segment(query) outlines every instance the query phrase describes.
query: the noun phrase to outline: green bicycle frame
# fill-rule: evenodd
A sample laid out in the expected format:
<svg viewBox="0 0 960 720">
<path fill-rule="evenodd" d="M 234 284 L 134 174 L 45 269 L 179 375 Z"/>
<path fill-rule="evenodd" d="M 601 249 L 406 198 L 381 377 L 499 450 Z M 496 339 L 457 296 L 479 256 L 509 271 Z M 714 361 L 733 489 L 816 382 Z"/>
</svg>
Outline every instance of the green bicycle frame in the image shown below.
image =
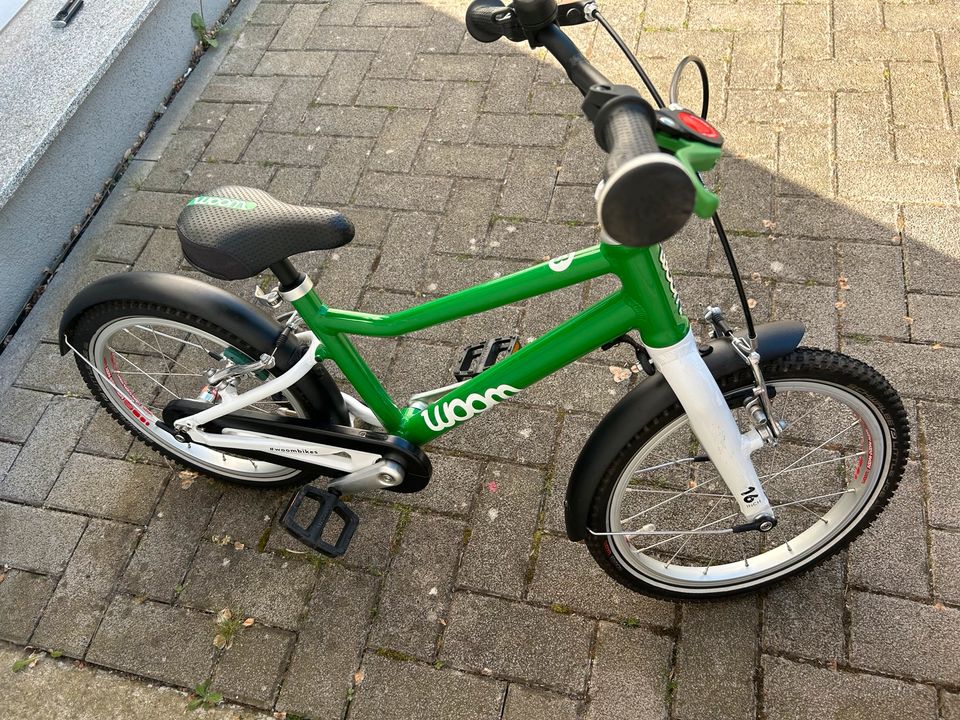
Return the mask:
<svg viewBox="0 0 960 720">
<path fill-rule="evenodd" d="M 420 446 L 632 329 L 638 330 L 646 346 L 663 348 L 679 342 L 689 330 L 660 245 L 637 248 L 602 243 L 387 316 L 327 308 L 313 289 L 291 303 L 320 342 L 316 358 L 333 360 L 387 431 Z M 426 407 L 399 408 L 365 362 L 348 336 L 395 337 L 462 318 L 590 280 L 610 273 L 620 278 L 621 288 L 469 380 L 457 386 Z"/>
</svg>

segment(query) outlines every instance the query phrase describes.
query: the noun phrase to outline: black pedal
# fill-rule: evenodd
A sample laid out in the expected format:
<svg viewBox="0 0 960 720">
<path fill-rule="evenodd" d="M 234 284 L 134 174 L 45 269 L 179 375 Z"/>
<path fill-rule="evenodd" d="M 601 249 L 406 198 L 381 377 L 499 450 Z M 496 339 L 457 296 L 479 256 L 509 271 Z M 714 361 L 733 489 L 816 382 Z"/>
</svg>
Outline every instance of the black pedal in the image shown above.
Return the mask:
<svg viewBox="0 0 960 720">
<path fill-rule="evenodd" d="M 305 545 L 323 554 L 333 557 L 343 556 L 359 524 L 359 517 L 340 499 L 339 494 L 310 485 L 306 485 L 299 490 L 291 500 L 283 516 L 281 523 L 287 531 Z M 307 497 L 320 504 L 312 520 L 305 526 L 298 523 L 297 514 L 303 502 Z M 335 542 L 331 543 L 322 538 L 332 516 L 336 516 L 344 523 Z"/>
<path fill-rule="evenodd" d="M 476 376 L 496 363 L 516 351 L 521 347 L 518 336 L 510 336 L 497 338 L 465 348 L 457 370 L 453 371 L 456 380 L 460 382 Z"/>
</svg>

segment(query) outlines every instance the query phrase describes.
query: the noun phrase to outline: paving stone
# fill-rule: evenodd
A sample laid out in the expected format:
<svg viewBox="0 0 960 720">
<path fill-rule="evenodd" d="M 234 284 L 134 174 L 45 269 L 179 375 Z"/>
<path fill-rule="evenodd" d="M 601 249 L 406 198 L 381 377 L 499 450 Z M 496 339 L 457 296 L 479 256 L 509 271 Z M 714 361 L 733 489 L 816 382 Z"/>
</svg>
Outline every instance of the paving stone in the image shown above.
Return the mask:
<svg viewBox="0 0 960 720">
<path fill-rule="evenodd" d="M 118 224 L 110 227 L 98 244 L 97 249 L 97 259 L 132 264 L 137 258 L 153 232 L 150 228 Z"/>
<path fill-rule="evenodd" d="M 238 185 L 259 188 L 266 188 L 270 182 L 270 192 L 274 193 L 274 187 L 270 179 L 275 175 L 272 167 L 239 163 L 207 163 L 201 162 L 196 165 L 191 175 L 182 188 L 185 191 L 199 194 L 224 185 Z M 293 168 L 282 168 L 277 171 L 277 175 L 299 169 Z"/>
<path fill-rule="evenodd" d="M 133 594 L 167 602 L 173 601 L 192 561 L 198 545 L 220 495 L 220 489 L 212 482 L 201 477 L 184 481 L 176 476 L 167 486 L 147 529 L 140 541 L 121 582 L 122 587 Z"/>
<path fill-rule="evenodd" d="M 493 59 L 483 56 L 432 54 L 420 54 L 414 61 L 409 72 L 409 77 L 421 80 L 482 81 L 489 79 L 494 67 Z"/>
<path fill-rule="evenodd" d="M 157 227 L 175 228 L 177 218 L 180 212 L 192 197 L 187 194 L 164 193 L 158 192 L 138 191 L 128 202 L 122 217 L 124 222 L 136 225 L 147 225 Z"/>
<path fill-rule="evenodd" d="M 233 106 L 220 126 L 204 153 L 204 160 L 208 162 L 237 162 L 250 142 L 261 122 L 267 106 L 242 104 Z"/>
<path fill-rule="evenodd" d="M 594 663 L 589 692 L 590 699 L 585 717 L 589 720 L 614 719 L 632 716 L 641 717 L 666 717 L 668 712 L 668 695 L 664 690 L 670 671 L 672 643 L 669 639 L 642 629 L 622 627 L 600 622 Z"/>
<path fill-rule="evenodd" d="M 461 451 L 475 453 L 486 448 L 493 449 L 497 458 L 509 462 L 546 462 L 553 448 L 556 423 L 556 412 L 509 407 L 498 408 L 480 417 L 476 417 L 469 423 L 433 442 L 439 446 Z"/>
<path fill-rule="evenodd" d="M 390 224 L 384 248 L 377 267 L 371 279 L 374 285 L 402 290 L 413 290 L 418 286 L 420 277 L 423 271 L 421 258 L 429 252 L 436 229 L 436 218 L 419 213 L 398 214 Z"/>
<path fill-rule="evenodd" d="M 726 718 L 753 718 L 755 713 L 754 672 L 758 626 L 757 598 L 748 596 L 738 599 L 708 604 L 684 605 L 682 609 L 681 635 L 677 653 L 675 711 L 678 718 L 694 718 L 714 715 Z"/>
<path fill-rule="evenodd" d="M 355 23 L 361 26 L 405 27 L 417 27 L 428 26 L 434 11 L 428 6 L 415 5 L 409 8 L 397 4 L 383 3 L 381 4 L 368 4 L 363 6 L 356 18 Z"/>
<path fill-rule="evenodd" d="M 793 662 L 783 658 L 765 656 L 762 663 L 764 682 L 764 714 L 771 720 L 801 719 L 813 716 L 835 720 L 898 720 L 902 718 L 937 718 L 936 694 L 933 688 L 900 681 L 896 679 L 837 671 Z"/>
<path fill-rule="evenodd" d="M 833 196 L 832 149 L 832 133 L 829 129 L 805 127 L 790 127 L 783 130 L 780 135 L 778 177 L 781 188 L 787 188 L 791 194 L 811 194 L 819 196 Z"/>
<path fill-rule="evenodd" d="M 230 537 L 229 542 L 238 541 L 250 547 L 256 547 L 262 540 L 280 506 L 289 497 L 289 491 L 278 489 L 255 488 L 232 485 L 220 485 L 221 498 L 207 528 L 209 536 L 223 542 L 226 535 Z"/>
<path fill-rule="evenodd" d="M 0 565 L 7 565 L 47 573 L 59 574 L 63 570 L 83 531 L 86 521 L 84 517 L 48 510 L 0 502 Z M 44 543 L 36 543 L 36 537 L 44 537 Z"/>
<path fill-rule="evenodd" d="M 110 605 L 87 653 L 86 661 L 177 685 L 192 688 L 208 677 L 215 650 L 212 640 L 216 632 L 214 616 L 149 601 L 142 603 L 130 598 L 117 596 Z"/>
<path fill-rule="evenodd" d="M 912 294 L 908 296 L 909 315 L 913 322 L 909 325 L 912 339 L 919 341 L 934 342 L 953 342 L 954 338 L 960 337 L 960 299 L 953 297 L 948 297 L 920 294 Z"/>
<path fill-rule="evenodd" d="M 564 500 L 574 464 L 587 439 L 596 427 L 599 419 L 595 416 L 570 413 L 564 412 L 554 460 L 554 470 L 545 504 L 544 528 L 560 534 L 565 534 L 566 530 L 564 515 Z"/>
<path fill-rule="evenodd" d="M 438 452 L 430 452 L 429 456 L 433 467 L 433 476 L 427 488 L 416 493 L 404 495 L 401 499 L 397 494 L 384 491 L 376 493 L 379 499 L 391 502 L 399 501 L 417 508 L 422 508 L 453 515 L 464 516 L 468 513 L 480 483 L 481 462 L 472 459 L 442 454 Z"/>
<path fill-rule="evenodd" d="M 943 720 L 957 720 L 960 716 L 960 694 L 956 693 L 942 692 L 942 716 Z"/>
<path fill-rule="evenodd" d="M 0 479 L 7 474 L 21 450 L 21 446 L 14 444 L 0 442 Z"/>
<path fill-rule="evenodd" d="M 383 108 L 347 107 L 332 105 L 318 105 L 308 109 L 303 125 L 303 132 L 314 132 L 320 135 L 329 136 L 345 136 L 378 137 L 390 113 Z"/>
<path fill-rule="evenodd" d="M 837 348 L 837 312 L 835 308 L 837 292 L 834 287 L 815 285 L 796 285 L 785 283 L 778 283 L 773 292 L 773 318 L 779 320 L 802 320 L 806 328 L 804 343 L 810 346 L 832 349 Z"/>
<path fill-rule="evenodd" d="M 230 106 L 222 103 L 198 101 L 192 107 L 187 115 L 181 123 L 180 128 L 216 130 L 229 112 Z"/>
<path fill-rule="evenodd" d="M 375 249 L 357 246 L 340 248 L 328 255 L 323 270 L 315 285 L 323 290 L 324 301 L 335 307 L 355 308 L 359 301 L 364 284 L 368 282 L 378 255 Z"/>
<path fill-rule="evenodd" d="M 249 549 L 237 550 L 231 545 L 222 546 L 206 543 L 201 544 L 179 597 L 179 603 L 215 612 L 227 607 L 246 616 L 252 616 L 269 624 L 291 629 L 296 627 L 314 584 L 317 568 L 309 563 L 255 552 Z"/>
<path fill-rule="evenodd" d="M 899 243 L 896 225 L 896 209 L 892 204 L 884 203 L 855 202 L 839 199 L 834 201 L 823 198 L 790 198 L 778 198 L 777 231 L 789 235 L 815 236 L 822 238 L 846 238 L 868 240 L 872 242 Z"/>
<path fill-rule="evenodd" d="M 535 220 L 546 219 L 555 183 L 557 159 L 552 153 L 523 149 L 514 151 L 505 179 L 499 207 L 499 214 L 511 218 L 525 218 Z"/>
<path fill-rule="evenodd" d="M 772 89 L 776 87 L 778 77 L 777 58 L 780 47 L 780 33 L 769 31 L 743 31 L 736 33 L 733 42 L 733 60 L 730 67 L 730 88 L 752 88 L 763 87 Z"/>
<path fill-rule="evenodd" d="M 261 3 L 254 11 L 250 18 L 250 24 L 277 25 L 282 25 L 290 10 L 290 7 L 282 4 L 265 3 Z"/>
<path fill-rule="evenodd" d="M 518 684 L 512 684 L 508 687 L 503 716 L 504 720 L 574 720 L 577 716 L 577 703 L 569 697 L 561 695 L 531 689 Z"/>
<path fill-rule="evenodd" d="M 534 116 L 522 114 L 504 114 L 482 113 L 479 117 L 472 136 L 477 143 L 495 144 L 500 148 L 504 145 L 531 146 L 556 146 L 562 144 L 569 121 L 565 118 L 545 116 Z"/>
<path fill-rule="evenodd" d="M 365 138 L 335 138 L 314 183 L 307 196 L 307 203 L 315 205 L 329 205 L 348 202 L 352 196 L 365 164 L 373 146 L 373 140 Z"/>
<path fill-rule="evenodd" d="M 158 497 L 170 473 L 169 469 L 75 453 L 67 463 L 50 493 L 47 502 L 50 506 L 143 525 L 149 520 Z"/>
<path fill-rule="evenodd" d="M 0 497 L 39 504 L 46 498 L 67 461 L 83 430 L 93 415 L 96 408 L 95 403 L 84 399 L 62 397 L 54 399 L 49 403 L 14 464 L 0 481 Z"/>
<path fill-rule="evenodd" d="M 849 31 L 835 34 L 835 54 L 840 58 L 889 59 L 899 59 L 919 61 L 936 61 L 936 45 L 934 36 L 931 32 Z"/>
<path fill-rule="evenodd" d="M 244 628 L 236 634 L 231 647 L 226 650 L 212 679 L 211 687 L 229 698 L 248 704 L 270 709 L 276 696 L 281 677 L 295 640 L 294 634 L 286 631 L 254 624 L 251 628 Z"/>
<path fill-rule="evenodd" d="M 259 103 L 271 102 L 277 94 L 283 82 L 283 78 L 261 77 L 257 78 L 243 77 L 229 77 L 220 76 L 212 78 L 203 92 L 202 99 L 207 101 L 214 102 Z"/>
<path fill-rule="evenodd" d="M 363 52 L 339 52 L 324 80 L 320 86 L 316 96 L 317 102 L 330 103 L 350 104 L 356 99 L 363 79 L 370 67 L 373 57 L 373 53 Z M 338 7 L 343 7 L 346 3 L 338 3 Z"/>
<path fill-rule="evenodd" d="M 575 693 L 582 692 L 594 623 L 578 617 L 535 608 L 498 599 L 465 593 L 455 593 L 444 638 L 441 659 L 463 668 L 482 671 L 486 668 L 495 674 L 519 677 L 525 680 Z"/>
<path fill-rule="evenodd" d="M 855 667 L 878 670 L 899 676 L 956 685 L 960 670 L 954 660 L 960 650 L 960 609 L 923 604 L 903 599 L 865 593 L 852 593 L 850 597 L 850 662 Z"/>
<path fill-rule="evenodd" d="M 887 378 L 903 395 L 921 397 L 934 397 L 938 399 L 960 399 L 960 380 L 952 369 L 960 359 L 960 350 L 948 347 L 938 348 L 922 345 L 878 341 L 865 343 L 849 342 L 844 351 L 882 370 Z"/>
<path fill-rule="evenodd" d="M 957 204 L 957 188 L 952 182 L 952 172 L 949 166 L 941 166 L 898 163 L 848 163 L 838 163 L 837 168 L 839 195 L 855 199 L 912 203 L 929 202 L 948 204 Z M 891 183 L 895 183 L 896 190 L 892 188 Z"/>
<path fill-rule="evenodd" d="M 330 144 L 329 138 L 301 136 L 260 132 L 253 139 L 243 155 L 244 161 L 265 164 L 280 164 L 294 166 L 320 167 Z"/>
<path fill-rule="evenodd" d="M 307 49 L 342 50 L 367 50 L 374 51 L 379 49 L 387 33 L 386 29 L 366 27 L 332 26 L 320 25 L 314 29 L 306 43 Z"/>
<path fill-rule="evenodd" d="M 843 273 L 850 288 L 840 292 L 840 299 L 846 304 L 841 310 L 841 325 L 843 333 L 877 335 L 901 338 L 907 338 L 905 291 L 902 278 L 903 259 L 900 247 L 890 246 L 880 246 L 843 243 L 840 247 Z"/>
<path fill-rule="evenodd" d="M 19 720 L 41 720 L 68 712 L 71 720 L 102 720 L 106 718 L 136 717 L 140 720 L 165 720 L 183 714 L 187 696 L 183 691 L 153 683 L 146 683 L 128 676 L 63 659 L 57 660 L 47 657 L 27 672 L 4 672 L 0 677 L 0 717 L 15 717 Z M 270 715 L 226 703 L 200 712 L 205 720 L 270 720 Z M 17 647 L 0 647 L 0 667 L 9 668 L 14 662 L 30 656 Z"/>
<path fill-rule="evenodd" d="M 278 710 L 321 718 L 339 717 L 343 711 L 354 673 L 357 668 L 375 601 L 377 579 L 367 575 L 348 571 L 328 563 L 322 570 L 309 609 L 309 615 L 303 624 L 276 706 Z"/>
<path fill-rule="evenodd" d="M 426 175 L 441 175 L 448 176 L 499 179 L 505 175 L 505 161 L 494 149 L 484 146 L 462 145 L 448 145 L 428 142 L 421 146 L 414 168 L 415 172 Z"/>
<path fill-rule="evenodd" d="M 579 410 L 596 413 L 606 413 L 630 388 L 629 383 L 615 381 L 608 367 L 579 362 L 575 362 L 532 386 L 525 395 L 525 400 L 533 404 L 558 405 L 566 410 Z M 526 331 L 531 333 L 531 328 L 527 326 Z"/>
<path fill-rule="evenodd" d="M 443 209 L 453 182 L 449 178 L 407 176 L 369 172 L 362 177 L 356 196 L 358 204 L 398 209 L 431 211 L 438 212 Z"/>
<path fill-rule="evenodd" d="M 297 132 L 300 128 L 309 107 L 320 101 L 317 97 L 321 84 L 318 78 L 290 77 L 285 79 L 276 99 L 268 105 L 260 126 L 260 130 L 281 133 Z"/>
<path fill-rule="evenodd" d="M 142 187 L 148 190 L 177 192 L 189 175 L 190 167 L 198 161 L 212 135 L 208 130 L 190 130 L 182 129 L 174 135 L 159 161 L 155 163 L 153 169 L 144 181 Z"/>
<path fill-rule="evenodd" d="M 627 619 L 647 625 L 670 627 L 674 624 L 675 608 L 673 603 L 635 593 L 618 584 L 603 572 L 582 543 L 573 543 L 563 536 L 543 535 L 540 542 L 535 571 L 529 590 L 529 599 L 537 603 L 562 606 L 578 613 L 606 618 Z"/>
<path fill-rule="evenodd" d="M 154 232 L 132 269 L 139 272 L 174 272 L 179 268 L 182 257 L 180 241 L 176 231 L 169 229 L 162 229 Z"/>
<path fill-rule="evenodd" d="M 490 225 L 500 194 L 500 182 L 493 180 L 456 179 L 448 201 L 448 210 L 441 219 L 438 230 L 436 247 L 446 252 L 473 253 L 481 252 L 488 246 L 487 237 Z"/>
<path fill-rule="evenodd" d="M 475 123 L 485 89 L 480 83 L 456 83 L 448 82 L 444 84 L 430 123 L 426 130 L 425 136 L 428 140 L 464 143 L 471 137 L 473 124 Z"/>
<path fill-rule="evenodd" d="M 0 439 L 21 443 L 25 442 L 39 421 L 51 399 L 51 395 L 17 387 L 12 387 L 0 397 Z"/>
<path fill-rule="evenodd" d="M 330 67 L 334 58 L 334 53 L 323 51 L 285 51 L 281 52 L 269 51 L 265 53 L 254 71 L 254 75 L 279 76 L 303 76 L 312 77 L 324 75 Z"/>
<path fill-rule="evenodd" d="M 0 639 L 21 644 L 27 643 L 57 584 L 57 580 L 51 577 L 13 569 L 4 571 L 0 567 Z"/>
<path fill-rule="evenodd" d="M 487 466 L 471 523 L 471 531 L 457 579 L 459 585 L 500 595 L 520 598 L 524 591 L 532 547 L 532 539 L 537 526 L 544 480 L 542 472 L 519 466 L 492 464 Z"/>
<path fill-rule="evenodd" d="M 412 514 L 405 529 L 380 595 L 380 604 L 370 635 L 369 644 L 432 661 L 435 655 L 437 638 L 442 628 L 440 621 L 446 615 L 450 602 L 453 582 L 465 534 L 463 522 L 457 520 Z"/>
<path fill-rule="evenodd" d="M 903 62 L 891 62 L 889 66 L 893 115 L 895 125 L 907 125 L 934 128 L 943 128 L 947 122 L 946 110 L 944 102 L 945 95 L 939 67 L 933 63 Z"/>
<path fill-rule="evenodd" d="M 960 214 L 959 208 L 908 206 L 904 208 L 904 262 L 908 290 L 937 292 L 947 288 L 960 287 Z"/>
<path fill-rule="evenodd" d="M 732 159 L 725 162 L 719 167 L 724 186 L 729 192 L 721 192 L 721 202 L 724 207 L 725 227 L 732 231 L 743 230 L 756 232 L 764 230 L 763 221 L 772 219 L 773 175 L 759 160 L 738 160 Z"/>
<path fill-rule="evenodd" d="M 389 111 L 388 119 L 370 156 L 368 165 L 371 170 L 402 172 L 408 172 L 411 168 L 418 151 L 424 131 L 430 119 L 430 112 L 426 110 L 399 108 Z"/>
<path fill-rule="evenodd" d="M 393 397 L 405 400 L 415 394 L 433 388 L 442 387 L 454 381 L 451 371 L 454 365 L 455 359 L 459 352 L 447 346 L 403 339 L 399 344 L 388 375 L 383 383 Z"/>
<path fill-rule="evenodd" d="M 52 597 L 46 607 L 32 639 L 35 645 L 58 650 L 77 658 L 82 658 L 112 597 L 116 580 L 125 566 L 139 537 L 139 530 L 125 524 L 95 519 L 89 523 Z"/>
<path fill-rule="evenodd" d="M 853 585 L 861 586 L 887 593 L 924 597 L 929 596 L 928 557 L 924 520 L 923 501 L 919 467 L 916 463 L 909 463 L 903 479 L 889 504 L 866 532 L 850 546 L 849 555 L 848 582 Z"/>
<path fill-rule="evenodd" d="M 99 407 L 77 443 L 76 450 L 83 453 L 119 458 L 123 458 L 130 450 L 134 440 L 133 436 L 111 415 L 104 408 Z"/>
<path fill-rule="evenodd" d="M 278 31 L 274 40 L 270 46 L 272 50 L 285 49 L 302 49 L 306 43 L 325 8 L 323 5 L 295 4 L 284 22 Z"/>
<path fill-rule="evenodd" d="M 924 402 L 920 404 L 921 431 L 926 442 L 927 478 L 929 496 L 927 506 L 930 524 L 960 529 L 960 501 L 957 497 L 953 480 L 960 468 L 957 457 L 953 450 L 955 443 L 955 437 L 952 430 L 960 420 L 960 411 L 953 405 L 937 404 Z"/>
<path fill-rule="evenodd" d="M 577 225 L 514 221 L 499 219 L 493 223 L 486 253 L 492 256 L 536 261 L 559 256 L 575 248 L 587 247 L 595 242 L 596 228 L 589 225 Z"/>
<path fill-rule="evenodd" d="M 446 669 L 438 670 L 412 662 L 399 662 L 375 655 L 366 654 L 361 667 L 364 676 L 351 707 L 351 716 L 361 720 L 373 718 L 380 720 L 495 720 L 500 718 L 504 686 L 497 682 Z"/>
<path fill-rule="evenodd" d="M 960 605 L 960 535 L 946 531 L 932 530 L 931 535 L 932 567 L 935 595 L 947 602 Z"/>
<path fill-rule="evenodd" d="M 443 84 L 435 81 L 404 81 L 368 79 L 362 83 L 357 101 L 359 105 L 386 107 L 413 108 L 421 108 L 430 109 L 435 106 Z"/>
<path fill-rule="evenodd" d="M 877 93 L 837 93 L 837 115 L 836 140 L 838 157 L 842 160 L 851 160 L 859 162 L 890 162 L 893 157 L 886 117 L 874 112 L 869 112 L 867 108 L 876 107 L 886 101 L 879 88 Z"/>
<path fill-rule="evenodd" d="M 766 648 L 802 657 L 836 662 L 844 656 L 843 630 L 844 597 L 843 557 L 834 556 L 811 572 L 785 581 L 773 587 L 766 596 L 764 603 L 763 643 Z"/>
</svg>

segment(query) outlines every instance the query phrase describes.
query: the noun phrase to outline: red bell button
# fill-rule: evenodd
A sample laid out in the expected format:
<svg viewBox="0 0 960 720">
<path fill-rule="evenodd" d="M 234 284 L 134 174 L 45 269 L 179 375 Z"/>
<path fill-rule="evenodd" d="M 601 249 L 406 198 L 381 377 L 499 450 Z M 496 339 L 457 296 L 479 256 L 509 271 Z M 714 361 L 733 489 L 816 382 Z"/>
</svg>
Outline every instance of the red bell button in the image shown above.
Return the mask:
<svg viewBox="0 0 960 720">
<path fill-rule="evenodd" d="M 680 111 L 675 115 L 685 126 L 695 133 L 709 139 L 716 139 L 720 137 L 719 133 L 713 126 L 703 119 L 693 113 L 686 111 Z"/>
</svg>

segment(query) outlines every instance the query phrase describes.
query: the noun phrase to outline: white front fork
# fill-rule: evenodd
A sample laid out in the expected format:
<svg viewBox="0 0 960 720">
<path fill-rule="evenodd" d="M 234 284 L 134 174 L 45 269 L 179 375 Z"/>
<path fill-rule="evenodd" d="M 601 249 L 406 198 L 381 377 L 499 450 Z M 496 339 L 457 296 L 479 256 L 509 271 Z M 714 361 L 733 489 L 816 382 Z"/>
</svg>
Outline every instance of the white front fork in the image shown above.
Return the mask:
<svg viewBox="0 0 960 720">
<path fill-rule="evenodd" d="M 663 348 L 647 348 L 649 355 L 672 389 L 686 412 L 692 429 L 732 495 L 737 501 L 746 520 L 751 521 L 762 515 L 773 516 L 773 512 L 762 488 L 749 454 L 763 444 L 755 430 L 742 434 L 713 376 L 702 359 L 692 333 L 688 331 L 687 335 L 675 345 Z"/>
</svg>

